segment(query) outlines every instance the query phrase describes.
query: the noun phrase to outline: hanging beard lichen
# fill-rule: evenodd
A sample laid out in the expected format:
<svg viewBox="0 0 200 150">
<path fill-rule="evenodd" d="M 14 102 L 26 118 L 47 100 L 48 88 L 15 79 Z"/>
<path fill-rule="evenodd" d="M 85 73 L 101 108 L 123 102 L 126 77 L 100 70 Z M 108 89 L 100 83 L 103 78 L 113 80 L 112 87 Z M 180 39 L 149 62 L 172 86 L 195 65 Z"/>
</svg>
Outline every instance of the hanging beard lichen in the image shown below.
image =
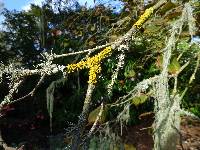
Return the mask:
<svg viewBox="0 0 200 150">
<path fill-rule="evenodd" d="M 53 109 L 54 99 L 54 95 L 55 89 L 64 85 L 66 81 L 66 79 L 64 78 L 60 78 L 62 79 L 59 79 L 55 81 L 53 81 L 47 89 L 46 91 L 47 103 L 47 108 L 50 118 L 50 128 L 52 132 L 52 119 Z"/>
<path fill-rule="evenodd" d="M 190 6 L 189 3 L 186 3 L 182 13 L 182 16 L 176 21 L 174 23 L 170 32 L 171 36 L 169 38 L 165 48 L 164 47 L 163 54 L 162 73 L 159 75 L 159 79 L 155 82 L 154 89 L 155 106 L 154 107 L 155 114 L 154 135 L 154 149 L 157 150 L 175 150 L 179 134 L 180 126 L 180 105 L 181 97 L 176 93 L 171 94 L 169 90 L 168 79 L 169 74 L 168 73 L 168 68 L 172 54 L 172 52 L 175 47 L 176 42 L 179 38 L 180 33 L 181 34 L 184 23 L 190 20 L 189 16 L 191 16 Z M 189 28 L 191 29 L 189 32 L 192 34 L 191 24 L 190 22 L 189 24 Z"/>
</svg>

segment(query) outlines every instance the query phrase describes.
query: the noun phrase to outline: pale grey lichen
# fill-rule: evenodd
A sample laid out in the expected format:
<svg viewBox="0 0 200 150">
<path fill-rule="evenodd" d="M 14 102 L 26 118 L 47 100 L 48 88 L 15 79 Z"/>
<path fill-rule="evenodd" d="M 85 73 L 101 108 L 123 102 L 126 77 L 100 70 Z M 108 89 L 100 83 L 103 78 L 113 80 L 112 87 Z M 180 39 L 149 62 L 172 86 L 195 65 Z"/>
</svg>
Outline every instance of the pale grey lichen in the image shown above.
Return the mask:
<svg viewBox="0 0 200 150">
<path fill-rule="evenodd" d="M 112 89 L 115 82 L 118 76 L 118 74 L 121 68 L 122 69 L 124 65 L 125 54 L 125 50 L 128 50 L 128 45 L 121 45 L 118 47 L 118 51 L 122 53 L 118 55 L 118 60 L 117 67 L 113 73 L 111 80 L 111 82 L 108 86 L 107 89 L 108 87 L 108 96 L 111 96 L 112 94 Z"/>
<path fill-rule="evenodd" d="M 4 68 L 4 64 L 2 63 L 0 63 L 0 84 L 2 82 L 3 78 Z"/>
<path fill-rule="evenodd" d="M 188 4 L 185 4 L 181 17 L 173 23 L 171 31 L 170 30 L 171 35 L 169 38 L 163 51 L 163 56 L 162 71 L 160 75 L 158 80 L 155 82 L 154 89 L 155 106 L 154 107 L 155 116 L 154 129 L 154 149 L 157 150 L 175 150 L 178 136 L 177 130 L 179 130 L 180 124 L 180 103 L 181 97 L 177 94 L 171 96 L 169 91 L 168 78 L 168 65 L 170 64 L 171 54 L 172 56 L 172 51 L 175 47 L 176 42 L 178 39 L 180 34 L 181 34 L 184 23 L 188 20 L 187 16 L 187 10 Z"/>
<path fill-rule="evenodd" d="M 196 26 L 196 18 L 195 20 L 193 12 L 194 10 L 190 4 L 191 3 L 186 3 L 185 6 L 185 8 L 187 12 L 187 18 L 188 22 L 189 32 L 191 36 L 191 39 L 193 35 L 195 35 L 198 29 Z"/>
<path fill-rule="evenodd" d="M 52 132 L 52 120 L 53 114 L 54 98 L 54 93 L 56 89 L 57 88 L 63 86 L 65 84 L 66 80 L 65 78 L 60 78 L 62 79 L 59 79 L 55 81 L 53 81 L 47 89 L 46 91 L 47 107 L 48 112 L 50 117 L 50 128 Z"/>
<path fill-rule="evenodd" d="M 63 74 L 63 76 L 65 76 L 65 72 L 64 70 L 65 66 L 53 64 L 53 60 L 55 55 L 51 53 L 50 54 L 46 53 L 44 53 L 43 56 L 45 60 L 36 66 L 34 70 L 27 69 L 21 66 L 20 62 L 12 61 L 7 65 L 5 65 L 2 63 L 0 63 L 0 83 L 1 83 L 3 79 L 3 75 L 5 74 L 5 77 L 9 80 L 8 85 L 9 89 L 9 93 L 5 96 L 3 100 L 0 104 L 1 109 L 4 105 L 11 103 L 12 103 L 13 98 L 13 94 L 17 93 L 18 88 L 22 82 L 25 76 L 29 76 L 32 75 L 37 74 L 41 76 L 45 75 L 49 75 L 54 74 L 58 72 L 62 72 Z"/>
</svg>

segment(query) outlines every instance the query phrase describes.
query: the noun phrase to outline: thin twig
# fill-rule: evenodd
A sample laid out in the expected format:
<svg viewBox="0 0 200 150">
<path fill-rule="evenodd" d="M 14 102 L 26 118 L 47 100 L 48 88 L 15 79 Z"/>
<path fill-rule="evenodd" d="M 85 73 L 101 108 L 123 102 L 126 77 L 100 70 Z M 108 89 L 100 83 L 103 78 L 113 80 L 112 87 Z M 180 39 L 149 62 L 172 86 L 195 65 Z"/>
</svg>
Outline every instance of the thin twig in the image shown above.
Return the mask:
<svg viewBox="0 0 200 150">
<path fill-rule="evenodd" d="M 175 95 L 177 91 L 178 77 L 178 76 L 190 63 L 190 61 L 189 61 L 183 65 L 175 75 L 171 75 L 174 77 L 174 86 L 172 94 L 173 93 L 172 95 Z"/>
<path fill-rule="evenodd" d="M 31 92 L 24 96 L 18 99 L 12 101 L 8 104 L 12 104 L 20 101 L 30 96 L 34 96 L 32 95 L 34 94 L 36 90 L 43 81 L 45 76 L 44 74 L 40 79 L 36 86 L 35 87 Z"/>
<path fill-rule="evenodd" d="M 94 52 L 96 50 L 101 49 L 108 46 L 113 44 L 115 42 L 110 42 L 112 43 L 103 44 L 105 45 L 98 46 L 94 48 L 81 51 L 71 53 L 58 55 L 55 55 L 54 58 L 58 58 L 65 57 L 73 55 L 81 54 L 90 52 Z"/>
<path fill-rule="evenodd" d="M 195 78 L 196 73 L 198 69 L 200 61 L 200 53 L 197 54 L 198 56 L 195 68 L 193 73 L 190 78 L 188 85 L 184 90 L 181 95 L 181 98 L 182 100 L 188 90 L 190 88 L 188 86 L 192 83 Z"/>
<path fill-rule="evenodd" d="M 31 96 L 33 96 L 34 95 L 36 90 L 40 85 L 43 81 L 46 75 L 45 73 L 40 79 L 39 81 L 33 90 L 32 89 Z"/>
<path fill-rule="evenodd" d="M 93 125 L 89 132 L 87 136 L 87 138 L 91 138 L 90 137 L 94 131 L 97 125 L 97 124 L 101 117 L 103 113 L 104 105 L 102 102 L 100 110 Z"/>
<path fill-rule="evenodd" d="M 32 91 L 26 95 L 17 99 L 10 102 L 6 104 L 2 105 L 0 105 L 0 112 L 1 110 L 2 109 L 4 105 L 9 105 L 20 101 L 30 96 L 33 96 L 36 90 L 40 85 L 43 81 L 46 75 L 44 74 L 40 79 L 39 81 Z"/>
</svg>

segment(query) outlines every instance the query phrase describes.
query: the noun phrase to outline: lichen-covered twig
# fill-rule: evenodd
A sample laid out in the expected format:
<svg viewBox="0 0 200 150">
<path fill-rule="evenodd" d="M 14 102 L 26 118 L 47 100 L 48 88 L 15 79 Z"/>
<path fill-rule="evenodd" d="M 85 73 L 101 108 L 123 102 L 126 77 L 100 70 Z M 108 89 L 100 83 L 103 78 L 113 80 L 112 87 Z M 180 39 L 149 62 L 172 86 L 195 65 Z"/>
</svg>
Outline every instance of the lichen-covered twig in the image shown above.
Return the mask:
<svg viewBox="0 0 200 150">
<path fill-rule="evenodd" d="M 130 102 L 131 99 L 135 97 L 140 95 L 141 93 L 145 93 L 149 87 L 151 87 L 156 81 L 157 79 L 158 81 L 159 76 L 156 75 L 156 76 L 146 79 L 145 79 L 142 81 L 138 83 L 137 84 L 127 95 L 121 97 L 113 104 L 110 106 L 118 106 L 123 105 L 129 102 Z"/>
<path fill-rule="evenodd" d="M 89 138 L 93 133 L 97 125 L 97 124 L 101 117 L 103 113 L 104 105 L 102 102 L 100 109 L 100 110 L 97 116 L 95 121 L 92 126 L 87 136 Z"/>
<path fill-rule="evenodd" d="M 99 46 L 96 47 L 91 49 L 88 49 L 76 52 L 64 54 L 58 55 L 54 55 L 54 58 L 58 58 L 70 56 L 80 54 L 87 53 L 91 52 L 89 53 L 96 51 L 94 50 L 98 50 L 104 48 L 113 44 L 115 42 L 110 42 L 112 43 L 109 43 Z"/>
<path fill-rule="evenodd" d="M 28 97 L 33 95 L 35 92 L 35 91 L 42 82 L 43 81 L 45 76 L 48 75 L 54 74 L 61 71 L 64 75 L 63 69 L 66 67 L 59 65 L 53 64 L 53 58 L 54 60 L 53 54 L 44 53 L 42 56 L 43 56 L 45 60 L 36 66 L 36 69 L 30 70 L 31 69 L 26 69 L 22 67 L 18 66 L 13 63 L 12 63 L 7 66 L 3 66 L 5 65 L 1 64 L 0 69 L 0 79 L 2 79 L 3 74 L 7 74 L 10 81 L 9 86 L 10 89 L 8 94 L 0 104 L 0 112 L 4 105 L 7 105 L 15 103 L 20 101 Z M 13 95 L 21 84 L 26 76 L 30 76 L 32 75 L 37 75 L 41 76 L 41 78 L 37 85 L 35 87 L 31 92 L 24 96 L 15 100 L 13 100 Z"/>
<path fill-rule="evenodd" d="M 190 61 L 188 61 L 182 66 L 181 67 L 176 74 L 172 75 L 172 76 L 174 79 L 174 86 L 173 90 L 172 95 L 175 95 L 177 91 L 178 77 L 178 76 L 190 63 Z"/>
<path fill-rule="evenodd" d="M 89 113 L 89 109 L 91 105 L 92 95 L 93 91 L 95 87 L 95 85 L 91 84 L 89 84 L 88 87 L 86 95 L 84 102 L 84 104 L 83 109 L 78 121 L 78 124 L 75 130 L 74 131 L 72 142 L 72 150 L 76 150 L 80 148 L 79 147 L 81 142 L 81 137 L 84 131 L 86 123 Z"/>
<path fill-rule="evenodd" d="M 198 53 L 197 56 L 197 60 L 195 68 L 193 73 L 192 74 L 188 83 L 188 85 L 184 90 L 181 95 L 181 98 L 182 100 L 188 90 L 190 88 L 188 86 L 192 83 L 195 78 L 197 72 L 200 62 L 200 53 Z"/>
<path fill-rule="evenodd" d="M 109 84 L 107 88 L 108 88 L 108 95 L 110 98 L 112 94 L 112 90 L 114 83 L 116 80 L 118 76 L 119 71 L 122 67 L 123 69 L 124 64 L 125 54 L 125 50 L 128 50 L 128 45 L 121 45 L 118 49 L 119 52 L 120 50 L 121 54 L 119 54 L 118 59 L 119 59 L 117 65 L 117 67 L 114 72 L 111 79 L 111 83 Z"/>
<path fill-rule="evenodd" d="M 182 13 L 181 17 L 177 20 L 174 23 L 170 32 L 171 34 L 169 38 L 165 48 L 163 51 L 163 62 L 162 71 L 159 78 L 154 86 L 154 95 L 155 101 L 154 110 L 155 114 L 154 129 L 154 149 L 158 150 L 162 149 L 163 150 L 169 150 L 167 149 L 175 150 L 178 137 L 177 132 L 174 128 L 174 127 L 179 130 L 180 124 L 180 104 L 181 98 L 178 93 L 177 95 L 176 91 L 177 78 L 175 78 L 175 89 L 173 94 L 171 95 L 169 90 L 168 79 L 168 66 L 170 62 L 172 51 L 175 47 L 175 44 L 178 39 L 180 34 L 181 34 L 183 25 L 187 20 L 187 4 L 185 4 Z M 187 63 L 181 68 L 183 69 L 188 65 Z"/>
<path fill-rule="evenodd" d="M 33 96 L 38 87 L 40 86 L 43 81 L 45 77 L 45 75 L 43 75 L 40 79 L 39 81 L 32 91 L 26 95 L 17 99 L 10 101 L 5 101 L 5 100 L 0 103 L 0 112 L 1 110 L 3 107 L 3 106 L 12 104 L 20 101 L 25 99 L 26 98 L 30 96 Z M 9 92 L 8 97 L 10 94 L 10 98 L 9 98 L 10 100 L 14 92 L 13 90 L 13 92 Z"/>
</svg>

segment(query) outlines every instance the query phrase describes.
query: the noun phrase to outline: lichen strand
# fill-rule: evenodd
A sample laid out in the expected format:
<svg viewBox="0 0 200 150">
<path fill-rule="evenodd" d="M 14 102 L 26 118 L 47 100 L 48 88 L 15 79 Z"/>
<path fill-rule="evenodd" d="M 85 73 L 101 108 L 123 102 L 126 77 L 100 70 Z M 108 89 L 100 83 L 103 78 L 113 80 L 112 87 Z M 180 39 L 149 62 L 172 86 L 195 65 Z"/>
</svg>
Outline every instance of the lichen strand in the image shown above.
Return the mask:
<svg viewBox="0 0 200 150">
<path fill-rule="evenodd" d="M 85 61 L 81 61 L 75 64 L 73 64 L 67 65 L 66 70 L 67 68 L 67 73 L 71 73 L 75 71 L 84 69 L 85 68 L 89 68 L 89 79 L 88 83 L 91 84 L 96 84 L 97 82 L 97 76 L 101 71 L 101 65 L 100 67 L 101 60 L 107 57 L 111 54 L 111 50 L 112 50 L 111 46 L 106 47 L 103 51 L 102 51 L 96 55 L 92 57 L 90 57 Z"/>
<path fill-rule="evenodd" d="M 151 13 L 152 15 L 154 10 L 153 7 L 149 7 L 151 8 L 145 10 L 144 14 L 142 15 L 141 16 L 137 22 L 133 25 L 135 28 L 140 29 L 142 26 L 151 15 Z"/>
</svg>

